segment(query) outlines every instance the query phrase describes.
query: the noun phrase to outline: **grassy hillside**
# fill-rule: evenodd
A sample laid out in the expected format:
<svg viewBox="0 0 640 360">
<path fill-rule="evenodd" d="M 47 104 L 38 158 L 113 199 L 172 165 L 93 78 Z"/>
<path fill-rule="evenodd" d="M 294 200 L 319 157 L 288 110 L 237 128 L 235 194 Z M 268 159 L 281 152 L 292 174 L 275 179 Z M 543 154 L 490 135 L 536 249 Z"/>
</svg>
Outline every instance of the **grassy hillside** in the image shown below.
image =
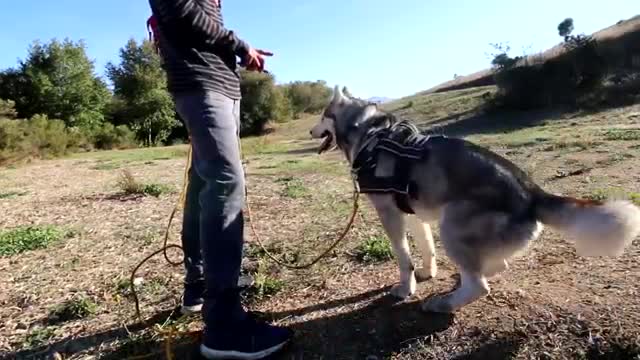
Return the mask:
<svg viewBox="0 0 640 360">
<path fill-rule="evenodd" d="M 640 56 L 640 48 L 637 47 L 640 42 L 640 14 L 594 33 L 592 36 L 601 43 L 602 52 L 612 63 L 631 62 L 634 56 Z M 425 91 L 425 93 L 444 92 L 444 91 L 464 89 L 473 87 L 495 85 L 493 69 L 484 69 L 468 75 L 462 76 L 435 86 Z M 563 54 L 565 50 L 561 43 L 547 50 L 537 54 L 531 54 L 525 59 L 531 63 L 540 63 L 557 57 Z M 523 65 L 525 61 L 523 58 L 517 65 Z"/>
<path fill-rule="evenodd" d="M 457 283 L 456 269 L 446 257 L 436 234 L 439 277 L 419 285 L 416 296 L 398 304 L 385 294 L 397 280 L 397 269 L 387 240 L 371 207 L 363 200 L 362 212 L 345 242 L 311 270 L 290 271 L 273 264 L 264 255 L 248 227 L 244 273 L 254 275 L 255 283 L 245 292 L 247 304 L 274 321 L 292 326 L 297 333 L 295 342 L 279 359 L 531 359 L 535 358 L 630 359 L 640 356 L 640 299 L 638 295 L 640 243 L 635 242 L 624 256 L 616 259 L 585 259 L 577 256 L 571 244 L 550 229 L 504 272 L 491 281 L 492 294 L 451 317 L 422 313 L 418 307 L 424 298 L 450 290 Z M 0 170 L 0 271 L 0 343 L 0 357 L 24 359 L 58 355 L 58 359 L 87 359 L 164 358 L 166 333 L 173 327 L 183 332 L 171 339 L 175 359 L 196 359 L 197 338 L 184 332 L 200 330 L 199 318 L 178 318 L 174 312 L 181 296 L 182 267 L 169 267 L 160 256 L 147 263 L 137 275 L 144 320 L 136 321 L 128 281 L 131 269 L 143 258 L 160 247 L 167 217 L 178 199 L 186 157 L 186 146 L 91 153 Z M 488 87 L 426 95 L 420 94 L 384 105 L 399 115 L 413 120 L 423 129 L 450 135 L 458 134 L 485 145 L 521 165 L 548 191 L 600 199 L 616 195 L 640 201 L 640 186 L 636 169 L 640 168 L 640 105 L 591 113 L 482 113 L 483 98 L 495 89 Z M 278 126 L 271 135 L 243 139 L 253 223 L 272 252 L 294 263 L 306 263 L 328 246 L 344 227 L 351 210 L 351 185 L 345 161 L 338 152 L 317 156 L 318 143 L 309 139 L 309 130 L 319 117 L 313 116 Z M 170 237 L 172 243 L 179 243 L 179 215 Z M 129 171 L 136 186 L 123 181 L 124 170 Z M 172 259 L 179 259 L 181 254 L 170 252 Z M 414 249 L 414 257 L 419 265 L 419 255 Z"/>
</svg>

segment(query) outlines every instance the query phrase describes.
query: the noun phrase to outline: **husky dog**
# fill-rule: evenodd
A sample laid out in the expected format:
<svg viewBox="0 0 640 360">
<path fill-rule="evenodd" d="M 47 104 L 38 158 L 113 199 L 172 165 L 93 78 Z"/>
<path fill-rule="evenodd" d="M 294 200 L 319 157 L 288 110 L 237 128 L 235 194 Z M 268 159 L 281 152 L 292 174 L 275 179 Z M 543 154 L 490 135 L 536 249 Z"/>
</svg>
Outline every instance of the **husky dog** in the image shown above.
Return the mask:
<svg viewBox="0 0 640 360">
<path fill-rule="evenodd" d="M 445 252 L 459 269 L 461 285 L 449 294 L 429 298 L 421 305 L 424 311 L 446 313 L 454 312 L 488 294 L 490 290 L 487 279 L 508 268 L 507 260 L 524 251 L 530 242 L 538 238 L 545 224 L 557 230 L 573 242 L 578 254 L 582 256 L 618 256 L 640 233 L 640 209 L 628 201 L 592 201 L 550 194 L 537 185 L 528 175 L 513 163 L 487 149 L 462 139 L 420 134 L 423 140 L 417 141 L 421 155 L 408 162 L 392 151 L 371 152 L 373 160 L 372 171 L 365 173 L 364 177 L 391 176 L 398 168 L 393 162 L 404 161 L 409 164 L 402 176 L 409 190 L 404 199 L 411 211 L 404 211 L 394 192 L 373 191 L 366 194 L 374 207 L 391 242 L 399 266 L 400 280 L 391 290 L 391 294 L 399 298 L 405 298 L 415 293 L 416 281 L 437 276 L 435 249 L 430 224 L 438 221 L 441 231 L 441 239 Z M 310 132 L 313 139 L 324 139 L 319 149 L 319 153 L 338 148 L 344 155 L 357 176 L 356 181 L 367 180 L 354 168 L 362 152 L 375 148 L 398 123 L 394 116 L 365 101 L 348 97 L 336 86 L 333 96 L 322 117 Z M 414 268 L 406 236 L 406 225 L 410 225 L 423 260 L 422 268 Z M 395 147 L 399 155 L 405 147 L 415 153 L 417 148 L 399 144 Z"/>
</svg>

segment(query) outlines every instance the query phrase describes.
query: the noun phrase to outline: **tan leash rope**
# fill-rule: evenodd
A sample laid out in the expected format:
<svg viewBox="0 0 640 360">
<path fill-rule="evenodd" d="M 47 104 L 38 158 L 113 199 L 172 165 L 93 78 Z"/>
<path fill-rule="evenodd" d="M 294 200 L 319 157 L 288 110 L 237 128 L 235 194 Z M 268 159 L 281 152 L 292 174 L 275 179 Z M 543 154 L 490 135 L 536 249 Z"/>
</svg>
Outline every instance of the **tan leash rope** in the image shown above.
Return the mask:
<svg viewBox="0 0 640 360">
<path fill-rule="evenodd" d="M 152 253 L 139 262 L 132 272 L 130 278 L 130 288 L 135 303 L 136 317 L 141 318 L 139 299 L 135 287 L 136 274 L 140 267 L 155 256 L 162 253 L 167 263 L 172 266 L 181 266 L 184 262 L 184 256 L 182 261 L 173 261 L 168 257 L 167 250 L 174 248 L 181 250 L 184 254 L 184 249 L 179 245 L 173 244 L 169 245 L 168 242 L 171 225 L 179 208 L 184 208 L 186 201 L 186 195 L 189 182 L 189 171 L 191 167 L 193 149 L 190 145 L 184 173 L 182 190 L 178 202 L 170 214 L 164 237 L 164 243 L 162 248 Z M 359 208 L 359 193 L 357 185 L 354 178 L 353 211 L 346 227 L 338 238 L 327 250 L 323 252 L 312 261 L 307 264 L 295 266 L 286 263 L 276 257 L 267 250 L 258 232 L 255 227 L 251 210 L 246 182 L 244 187 L 245 191 L 245 204 L 249 223 L 256 241 L 266 255 L 277 264 L 289 269 L 298 270 L 310 268 L 332 251 L 346 236 L 354 224 Z M 171 340 L 177 333 L 172 325 L 167 333 L 168 335 L 165 340 L 165 351 L 167 359 L 173 359 L 171 352 Z M 244 156 L 242 156 L 243 169 L 244 171 Z M 240 152 L 242 153 L 240 144 Z"/>
</svg>

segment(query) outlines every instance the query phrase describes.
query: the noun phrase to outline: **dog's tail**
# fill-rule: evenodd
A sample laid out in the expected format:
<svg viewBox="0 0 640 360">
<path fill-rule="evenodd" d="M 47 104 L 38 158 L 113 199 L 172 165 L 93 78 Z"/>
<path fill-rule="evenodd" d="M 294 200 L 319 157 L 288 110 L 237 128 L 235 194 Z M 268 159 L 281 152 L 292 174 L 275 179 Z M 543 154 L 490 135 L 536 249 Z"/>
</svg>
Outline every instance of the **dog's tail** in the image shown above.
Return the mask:
<svg viewBox="0 0 640 360">
<path fill-rule="evenodd" d="M 620 256 L 625 249 L 640 233 L 640 208 L 629 201 L 623 200 L 602 201 L 586 200 L 553 195 L 540 191 L 535 202 L 536 217 L 543 223 L 566 235 L 575 245 L 577 253 L 582 256 Z"/>
</svg>

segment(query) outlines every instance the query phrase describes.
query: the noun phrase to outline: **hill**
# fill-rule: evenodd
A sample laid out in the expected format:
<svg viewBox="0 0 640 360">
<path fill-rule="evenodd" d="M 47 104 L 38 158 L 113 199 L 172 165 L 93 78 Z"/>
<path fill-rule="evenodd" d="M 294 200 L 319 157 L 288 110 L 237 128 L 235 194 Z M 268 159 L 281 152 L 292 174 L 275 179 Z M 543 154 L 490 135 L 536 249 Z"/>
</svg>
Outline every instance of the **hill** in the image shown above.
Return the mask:
<svg viewBox="0 0 640 360">
<path fill-rule="evenodd" d="M 640 45 L 640 14 L 629 19 L 622 21 L 592 34 L 592 36 L 602 44 L 606 55 L 616 57 L 620 57 L 624 62 L 625 57 L 634 56 L 640 56 L 639 43 Z M 448 81 L 428 89 L 423 92 L 425 94 L 481 86 L 494 85 L 493 69 L 485 69 L 464 76 L 460 76 L 453 80 Z M 565 51 L 561 43 L 541 53 L 530 55 L 526 60 L 536 63 L 557 57 Z M 518 65 L 522 65 L 525 60 L 521 60 Z"/>
</svg>

